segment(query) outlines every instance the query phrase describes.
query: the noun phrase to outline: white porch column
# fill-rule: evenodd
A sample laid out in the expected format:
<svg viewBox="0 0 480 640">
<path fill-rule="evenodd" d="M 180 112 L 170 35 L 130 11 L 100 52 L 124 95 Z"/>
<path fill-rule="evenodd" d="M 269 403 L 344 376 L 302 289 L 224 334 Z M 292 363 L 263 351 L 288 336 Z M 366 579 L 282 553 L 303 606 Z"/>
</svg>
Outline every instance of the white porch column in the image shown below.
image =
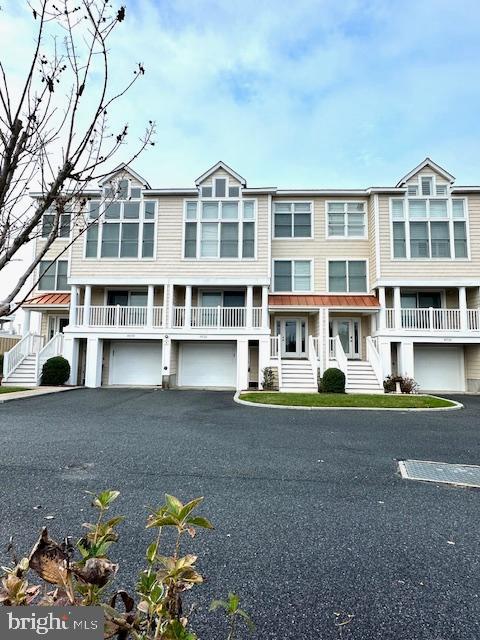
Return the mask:
<svg viewBox="0 0 480 640">
<path fill-rule="evenodd" d="M 153 318 L 154 296 L 154 285 L 148 285 L 147 292 L 147 310 L 146 323 L 148 328 L 153 328 Z"/>
<path fill-rule="evenodd" d="M 69 325 L 74 327 L 77 323 L 77 311 L 78 293 L 78 289 L 76 285 L 72 285 L 71 288 L 70 298 L 69 319 Z"/>
<path fill-rule="evenodd" d="M 400 342 L 399 358 L 398 369 L 399 375 L 405 376 L 409 377 L 414 378 L 414 347 L 413 342 L 405 341 Z"/>
<path fill-rule="evenodd" d="M 79 348 L 79 340 L 72 337 L 67 334 L 64 336 L 63 345 L 63 357 L 68 360 L 71 369 L 69 378 L 66 384 L 73 385 L 77 385 L 78 362 Z"/>
<path fill-rule="evenodd" d="M 401 294 L 400 287 L 394 287 L 394 321 L 396 330 L 401 328 Z"/>
<path fill-rule="evenodd" d="M 466 296 L 466 286 L 462 286 L 458 288 L 459 307 L 460 319 L 460 327 L 462 331 L 467 331 L 468 329 L 467 301 Z"/>
<path fill-rule="evenodd" d="M 171 328 L 173 324 L 173 307 L 174 285 L 172 284 L 168 284 L 164 286 L 164 326 L 167 328 Z"/>
<path fill-rule="evenodd" d="M 169 336 L 165 336 L 163 340 L 162 351 L 162 387 L 166 389 L 170 388 L 170 378 L 171 356 L 171 340 Z"/>
<path fill-rule="evenodd" d="M 86 285 L 84 292 L 84 301 L 83 324 L 85 326 L 89 326 L 90 322 L 90 318 L 91 296 L 91 285 Z"/>
<path fill-rule="evenodd" d="M 31 314 L 31 310 L 29 309 L 24 309 L 24 318 L 22 328 L 22 335 L 25 336 L 29 334 L 30 332 Z"/>
<path fill-rule="evenodd" d="M 253 325 L 253 288 L 252 284 L 247 286 L 246 305 L 246 327 L 250 329 Z"/>
<path fill-rule="evenodd" d="M 192 305 L 192 285 L 187 285 L 185 289 L 185 325 L 186 329 L 191 327 Z"/>
<path fill-rule="evenodd" d="M 259 337 L 259 385 L 262 389 L 263 371 L 265 368 L 270 366 L 270 336 Z"/>
<path fill-rule="evenodd" d="M 267 329 L 269 328 L 269 318 L 268 301 L 268 297 L 269 287 L 266 285 L 262 287 L 262 328 Z"/>
<path fill-rule="evenodd" d="M 103 341 L 96 337 L 89 337 L 87 340 L 86 361 L 85 382 L 85 387 L 95 388 L 101 386 L 102 368 L 103 345 Z"/>
<path fill-rule="evenodd" d="M 379 329 L 383 329 L 386 328 L 386 302 L 385 287 L 378 287 L 378 296 L 380 308 L 379 311 Z"/>
<path fill-rule="evenodd" d="M 378 344 L 380 357 L 381 358 L 383 375 L 384 378 L 392 373 L 391 349 L 391 345 L 390 341 L 380 339 Z"/>
<path fill-rule="evenodd" d="M 248 339 L 237 339 L 237 391 L 246 390 L 248 389 L 248 366 L 249 362 L 248 353 Z"/>
</svg>

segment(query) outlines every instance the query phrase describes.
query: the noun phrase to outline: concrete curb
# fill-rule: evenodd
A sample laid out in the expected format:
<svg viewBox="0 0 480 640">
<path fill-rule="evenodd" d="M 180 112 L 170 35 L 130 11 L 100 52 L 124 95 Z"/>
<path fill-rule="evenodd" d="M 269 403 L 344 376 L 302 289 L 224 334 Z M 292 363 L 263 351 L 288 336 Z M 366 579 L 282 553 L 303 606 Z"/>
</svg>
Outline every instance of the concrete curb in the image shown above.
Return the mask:
<svg viewBox="0 0 480 640">
<path fill-rule="evenodd" d="M 465 405 L 453 400 L 448 400 L 454 404 L 448 407 L 424 408 L 398 408 L 376 407 L 318 407 L 296 406 L 291 406 L 279 405 L 251 402 L 240 399 L 240 392 L 236 392 L 233 399 L 236 403 L 252 407 L 259 407 L 272 409 L 300 410 L 304 411 L 319 410 L 337 411 L 338 410 L 361 411 L 386 411 L 421 412 L 433 412 L 457 410 L 463 409 Z M 440 397 L 429 394 L 428 395 L 432 397 L 438 398 Z"/>
<path fill-rule="evenodd" d="M 21 400 L 31 399 L 42 396 L 71 391 L 83 388 L 76 386 L 70 387 L 48 387 L 43 390 L 41 387 L 33 389 L 29 389 L 25 391 L 0 394 L 0 404 Z"/>
</svg>

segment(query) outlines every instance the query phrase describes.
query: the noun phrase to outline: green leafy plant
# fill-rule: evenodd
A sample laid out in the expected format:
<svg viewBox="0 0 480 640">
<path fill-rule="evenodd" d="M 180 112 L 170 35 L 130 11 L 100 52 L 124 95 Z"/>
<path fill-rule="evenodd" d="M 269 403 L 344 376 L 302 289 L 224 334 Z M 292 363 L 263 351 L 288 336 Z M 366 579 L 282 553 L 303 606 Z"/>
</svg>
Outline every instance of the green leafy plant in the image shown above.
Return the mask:
<svg viewBox="0 0 480 640">
<path fill-rule="evenodd" d="M 262 371 L 262 377 L 263 375 L 262 384 L 262 388 L 265 390 L 273 390 L 275 387 L 275 377 L 274 372 L 272 367 L 265 367 Z"/>
<path fill-rule="evenodd" d="M 324 371 L 321 381 L 319 391 L 326 393 L 345 393 L 345 386 L 346 380 L 345 375 L 340 369 L 336 368 L 329 368 Z"/>
<path fill-rule="evenodd" d="M 250 617 L 244 610 L 240 608 L 240 598 L 235 594 L 231 592 L 228 595 L 228 600 L 214 600 L 210 606 L 210 611 L 214 611 L 218 609 L 223 609 L 229 622 L 229 633 L 226 640 L 231 640 L 235 638 L 237 622 L 239 620 L 243 621 L 247 626 L 250 631 L 253 631 L 254 625 Z"/>
<path fill-rule="evenodd" d="M 44 385 L 56 386 L 64 384 L 70 376 L 70 364 L 66 359 L 60 356 L 56 356 L 47 360 L 44 364 L 42 369 L 41 384 Z"/>
<path fill-rule="evenodd" d="M 166 494 L 164 504 L 152 509 L 146 524 L 147 529 L 156 529 L 155 538 L 145 552 L 146 567 L 140 572 L 136 588 L 136 599 L 122 589 L 111 594 L 112 584 L 119 566 L 110 559 L 109 552 L 118 539 L 117 527 L 125 520 L 122 516 L 109 517 L 108 512 L 119 496 L 119 491 L 107 490 L 92 496 L 92 507 L 98 512 L 94 523 L 84 523 L 83 527 L 86 531 L 74 545 L 68 536 L 61 545 L 51 538 L 45 527 L 28 557 L 18 560 L 10 542 L 9 549 L 13 562 L 13 566 L 3 567 L 0 586 L 0 605 L 9 606 L 39 605 L 76 606 L 101 605 L 105 614 L 104 637 L 126 640 L 196 640 L 197 636 L 191 627 L 189 611 L 184 611 L 183 594 L 203 583 L 203 578 L 196 566 L 198 556 L 191 554 L 181 555 L 182 539 L 196 536 L 198 529 L 213 530 L 213 524 L 204 516 L 194 513 L 203 501 L 202 496 L 183 504 L 177 497 Z M 242 619 L 251 627 L 250 617 L 239 607 L 239 598 L 230 593 L 228 600 L 212 602 L 212 611 L 220 607 L 224 610 L 228 623 L 228 640 L 234 640 L 237 619 Z M 160 547 L 162 532 L 166 527 L 176 533 L 172 555 L 162 555 Z M 27 576 L 31 570 L 39 576 L 43 584 L 31 585 Z"/>
</svg>

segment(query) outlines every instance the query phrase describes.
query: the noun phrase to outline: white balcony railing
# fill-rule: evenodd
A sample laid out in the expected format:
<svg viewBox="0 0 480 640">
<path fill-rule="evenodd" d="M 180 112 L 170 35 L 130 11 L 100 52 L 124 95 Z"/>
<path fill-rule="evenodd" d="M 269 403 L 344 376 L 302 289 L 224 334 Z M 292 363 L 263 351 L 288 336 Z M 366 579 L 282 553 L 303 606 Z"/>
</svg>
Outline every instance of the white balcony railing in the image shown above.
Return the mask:
<svg viewBox="0 0 480 640">
<path fill-rule="evenodd" d="M 329 359 L 331 360 L 335 360 L 336 358 L 336 339 L 333 337 L 329 337 Z"/>
<path fill-rule="evenodd" d="M 253 307 L 253 319 L 252 317 L 253 322 L 252 323 L 254 328 L 258 328 L 262 326 L 262 307 Z"/>
<path fill-rule="evenodd" d="M 271 336 L 270 339 L 270 354 L 271 358 L 275 359 L 279 358 L 280 350 L 280 336 L 276 335 L 278 336 Z"/>
<path fill-rule="evenodd" d="M 434 308 L 409 308 L 401 309 L 398 315 L 400 326 L 395 321 L 395 310 L 392 308 L 386 308 L 386 329 L 422 330 L 436 332 L 450 332 L 462 330 L 462 315 L 460 309 Z M 467 330 L 480 331 L 479 309 L 467 309 Z"/>
<path fill-rule="evenodd" d="M 84 325 L 92 327 L 143 327 L 147 326 L 147 316 L 148 314 L 146 306 L 120 306 L 105 305 L 101 306 L 91 306 L 89 312 L 89 316 L 85 324 L 85 309 L 83 306 L 77 307 L 76 325 Z M 153 322 L 154 326 L 161 326 L 163 317 L 163 307 L 153 307 Z"/>
</svg>

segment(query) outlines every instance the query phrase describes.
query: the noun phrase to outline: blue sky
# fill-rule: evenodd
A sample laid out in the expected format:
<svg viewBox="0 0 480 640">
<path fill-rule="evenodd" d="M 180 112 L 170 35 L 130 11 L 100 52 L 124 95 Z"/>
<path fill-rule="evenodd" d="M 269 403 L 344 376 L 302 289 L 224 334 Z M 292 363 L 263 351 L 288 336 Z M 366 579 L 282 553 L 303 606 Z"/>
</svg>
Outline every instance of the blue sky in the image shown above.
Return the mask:
<svg viewBox="0 0 480 640">
<path fill-rule="evenodd" d="M 477 0 L 368 1 L 340 0 L 226 0 L 127 0 L 127 18 L 112 41 L 112 57 L 115 61 L 115 81 L 119 82 L 138 59 L 145 64 L 147 74 L 111 117 L 128 119 L 137 134 L 149 118 L 157 121 L 157 144 L 134 164 L 153 186 L 185 186 L 217 160 L 222 159 L 245 177 L 251 186 L 308 187 L 357 187 L 392 184 L 428 155 L 456 176 L 459 184 L 480 184 L 480 40 L 478 33 L 480 6 Z M 16 4 L 6 1 L 6 14 Z"/>
</svg>

